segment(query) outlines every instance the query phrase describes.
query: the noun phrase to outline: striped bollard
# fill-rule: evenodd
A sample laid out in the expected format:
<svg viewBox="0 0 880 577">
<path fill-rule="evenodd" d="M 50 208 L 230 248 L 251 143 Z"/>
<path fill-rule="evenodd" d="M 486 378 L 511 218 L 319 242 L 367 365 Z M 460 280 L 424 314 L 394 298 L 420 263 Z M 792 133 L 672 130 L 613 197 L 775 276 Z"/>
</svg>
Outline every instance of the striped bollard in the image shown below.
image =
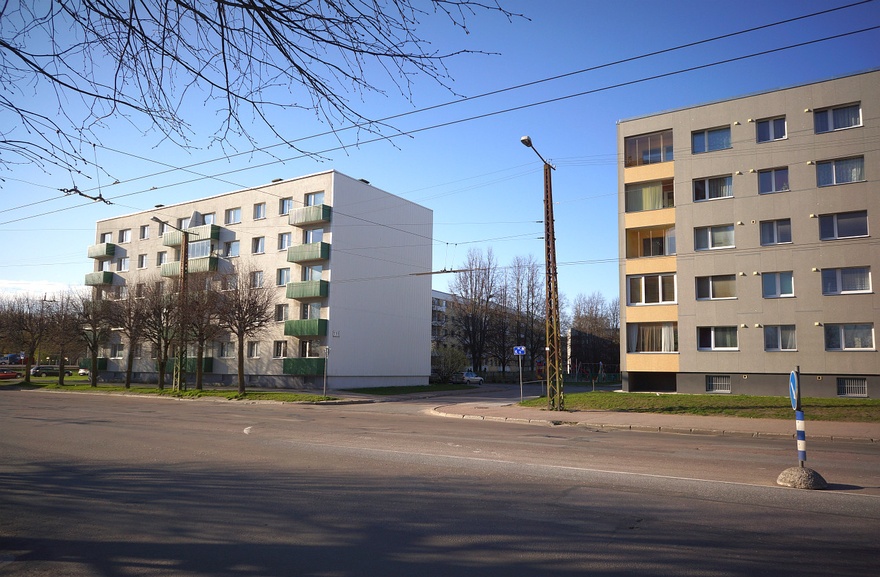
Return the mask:
<svg viewBox="0 0 880 577">
<path fill-rule="evenodd" d="M 806 454 L 806 446 L 805 429 L 804 414 L 802 410 L 798 410 L 795 412 L 796 420 L 796 434 L 798 458 L 800 466 L 802 469 L 807 459 Z"/>
</svg>

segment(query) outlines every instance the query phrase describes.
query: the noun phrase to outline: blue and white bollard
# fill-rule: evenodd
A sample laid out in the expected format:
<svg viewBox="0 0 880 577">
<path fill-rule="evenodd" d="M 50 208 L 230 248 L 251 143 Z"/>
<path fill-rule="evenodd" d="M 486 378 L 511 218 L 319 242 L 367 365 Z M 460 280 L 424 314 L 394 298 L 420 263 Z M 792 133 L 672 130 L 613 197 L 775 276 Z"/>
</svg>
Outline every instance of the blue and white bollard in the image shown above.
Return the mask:
<svg viewBox="0 0 880 577">
<path fill-rule="evenodd" d="M 798 459 L 800 463 L 800 467 L 803 468 L 806 460 L 806 446 L 804 413 L 800 410 L 795 411 L 796 421 L 796 431 L 797 445 Z"/>
</svg>

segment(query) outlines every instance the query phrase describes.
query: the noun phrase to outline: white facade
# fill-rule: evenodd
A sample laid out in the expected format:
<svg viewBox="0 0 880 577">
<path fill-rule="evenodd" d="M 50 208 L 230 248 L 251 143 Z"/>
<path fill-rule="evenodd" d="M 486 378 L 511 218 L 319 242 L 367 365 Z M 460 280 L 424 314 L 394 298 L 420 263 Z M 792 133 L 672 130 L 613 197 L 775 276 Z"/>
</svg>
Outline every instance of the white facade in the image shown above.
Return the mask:
<svg viewBox="0 0 880 577">
<path fill-rule="evenodd" d="M 270 328 L 245 347 L 245 369 L 249 386 L 304 387 L 323 385 L 325 355 L 328 387 L 337 389 L 373 386 L 427 384 L 430 368 L 431 276 L 414 274 L 431 270 L 432 211 L 333 170 L 97 222 L 96 245 L 88 249 L 95 268 L 85 281 L 110 299 L 163 279 L 175 278 L 179 269 L 179 239 L 175 242 L 174 229 L 166 228 L 164 237 L 153 217 L 190 232 L 189 272 L 209 270 L 221 275 L 236 269 L 261 273 L 264 287 L 275 287 L 279 317 Z M 205 355 L 213 360 L 204 381 L 231 384 L 236 378 L 235 344 L 229 339 L 212 343 Z M 133 366 L 136 380 L 154 380 L 157 366 L 149 351 L 150 343 L 141 343 Z M 112 375 L 124 372 L 126 359 L 116 341 L 108 347 L 107 371 Z M 319 323 L 296 323 L 301 320 L 314 321 L 317 311 Z"/>
</svg>

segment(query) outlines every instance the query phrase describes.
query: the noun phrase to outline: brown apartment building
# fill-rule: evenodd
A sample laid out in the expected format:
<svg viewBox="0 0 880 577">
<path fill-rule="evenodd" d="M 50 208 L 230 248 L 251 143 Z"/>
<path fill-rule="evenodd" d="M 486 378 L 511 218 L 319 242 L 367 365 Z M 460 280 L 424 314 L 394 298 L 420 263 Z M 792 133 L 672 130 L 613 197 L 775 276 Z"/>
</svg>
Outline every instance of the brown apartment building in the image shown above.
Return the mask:
<svg viewBox="0 0 880 577">
<path fill-rule="evenodd" d="M 880 268 L 880 70 L 621 121 L 618 126 L 621 323 L 621 359 L 625 391 L 788 395 L 789 373 L 799 366 L 804 397 L 880 396 L 880 362 L 875 331 L 880 317 L 880 299 L 873 289 L 873 276 Z"/>
</svg>

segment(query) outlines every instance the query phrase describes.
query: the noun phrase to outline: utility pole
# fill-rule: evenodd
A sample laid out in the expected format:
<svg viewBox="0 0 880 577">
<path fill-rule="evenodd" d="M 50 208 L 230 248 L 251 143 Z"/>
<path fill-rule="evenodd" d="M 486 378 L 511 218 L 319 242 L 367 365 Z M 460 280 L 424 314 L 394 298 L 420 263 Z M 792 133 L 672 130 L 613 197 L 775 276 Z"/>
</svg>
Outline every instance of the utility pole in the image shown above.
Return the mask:
<svg viewBox="0 0 880 577">
<path fill-rule="evenodd" d="M 545 363 L 548 403 L 549 410 L 564 410 L 563 381 L 560 366 L 560 325 L 554 224 L 551 171 L 555 168 L 546 161 L 534 147 L 529 136 L 523 136 L 521 140 L 522 144 L 534 150 L 544 164 L 544 219 L 546 295 L 545 300 L 546 315 L 545 330 L 545 350 L 546 354 Z"/>
</svg>

